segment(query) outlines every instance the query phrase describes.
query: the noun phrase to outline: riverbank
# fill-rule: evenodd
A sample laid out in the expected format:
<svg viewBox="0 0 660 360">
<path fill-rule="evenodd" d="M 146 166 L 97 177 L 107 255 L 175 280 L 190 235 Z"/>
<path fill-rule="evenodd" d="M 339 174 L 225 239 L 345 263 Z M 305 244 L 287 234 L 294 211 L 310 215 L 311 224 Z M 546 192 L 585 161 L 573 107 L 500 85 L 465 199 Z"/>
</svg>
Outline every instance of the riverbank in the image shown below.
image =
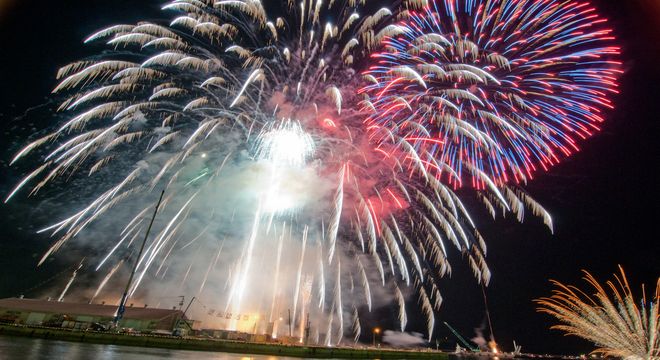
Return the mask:
<svg viewBox="0 0 660 360">
<path fill-rule="evenodd" d="M 120 345 L 169 349 L 235 353 L 242 354 L 268 355 L 304 358 L 366 359 L 431 359 L 448 360 L 448 354 L 434 351 L 395 350 L 367 348 L 363 349 L 355 348 L 308 346 L 295 346 L 265 343 L 252 343 L 209 339 L 187 338 L 163 336 L 119 334 L 103 332 L 77 331 L 55 328 L 33 327 L 10 325 L 0 325 L 0 336 L 16 336 L 87 343 Z"/>
</svg>

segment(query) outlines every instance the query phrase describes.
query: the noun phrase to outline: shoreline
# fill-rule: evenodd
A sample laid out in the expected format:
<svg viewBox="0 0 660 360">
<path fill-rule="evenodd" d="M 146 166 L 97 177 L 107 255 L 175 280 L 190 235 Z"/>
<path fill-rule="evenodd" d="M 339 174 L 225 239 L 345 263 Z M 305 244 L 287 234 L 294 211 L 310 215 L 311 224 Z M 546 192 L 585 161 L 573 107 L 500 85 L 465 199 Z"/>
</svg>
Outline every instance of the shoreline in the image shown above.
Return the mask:
<svg viewBox="0 0 660 360">
<path fill-rule="evenodd" d="M 223 340 L 180 337 L 145 335 L 135 335 L 87 331 L 77 331 L 65 329 L 40 327 L 34 327 L 0 324 L 0 336 L 12 336 L 87 343 L 157 348 L 183 350 L 281 356 L 302 358 L 369 359 L 432 359 L 449 360 L 449 353 L 432 350 L 407 350 L 383 349 L 310 346 L 302 346 L 262 343 L 255 343 Z"/>
</svg>

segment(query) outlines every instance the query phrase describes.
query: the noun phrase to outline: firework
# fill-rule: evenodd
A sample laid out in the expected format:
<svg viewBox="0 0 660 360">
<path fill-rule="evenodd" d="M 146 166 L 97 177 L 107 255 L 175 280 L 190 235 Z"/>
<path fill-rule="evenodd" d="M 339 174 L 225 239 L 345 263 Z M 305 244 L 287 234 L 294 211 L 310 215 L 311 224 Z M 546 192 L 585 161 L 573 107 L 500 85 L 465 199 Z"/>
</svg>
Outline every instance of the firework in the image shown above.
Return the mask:
<svg viewBox="0 0 660 360">
<path fill-rule="evenodd" d="M 623 268 L 619 267 L 620 275 L 614 275 L 614 281 L 608 281 L 604 287 L 589 273 L 584 271 L 585 279 L 595 292 L 592 296 L 574 286 L 568 286 L 556 281 L 551 281 L 557 288 L 551 297 L 536 300 L 540 311 L 552 315 L 563 324 L 551 327 L 570 335 L 577 336 L 592 342 L 598 347 L 596 352 L 606 356 L 627 359 L 660 360 L 660 278 L 658 278 L 655 294 L 648 302 L 645 292 L 641 300 L 635 299 L 629 285 Z M 608 287 L 612 295 L 607 292 Z"/>
<path fill-rule="evenodd" d="M 61 68 L 54 93 L 65 98 L 60 108 L 63 119 L 54 131 L 20 149 L 13 162 L 28 156 L 41 159 L 8 196 L 7 201 L 24 188 L 35 194 L 48 185 L 86 203 L 79 210 L 42 230 L 57 239 L 40 261 L 61 251 L 68 241 L 92 238 L 89 257 L 99 258 L 95 271 L 117 271 L 117 263 L 131 256 L 135 238 L 146 229 L 148 210 L 154 206 L 156 189 L 166 188 L 166 195 L 130 293 L 146 297 L 178 291 L 192 293 L 223 310 L 215 317 L 200 315 L 208 325 L 250 330 L 271 328 L 274 336 L 283 335 L 282 311 L 293 310 L 290 335 L 303 338 L 303 329 L 330 346 L 343 340 L 346 330 L 359 339 L 361 311 L 396 303 L 401 331 L 406 330 L 409 294 L 416 294 L 431 337 L 442 298 L 437 281 L 453 270 L 448 260 L 452 246 L 465 255 L 478 282 L 489 283 L 485 243 L 456 189 L 464 167 L 480 180 L 477 195 L 491 215 L 512 211 L 521 222 L 528 208 L 552 227 L 551 216 L 518 186 L 506 184 L 498 174 L 470 160 L 458 161 L 443 154 L 441 147 L 465 160 L 482 154 L 484 161 L 516 157 L 510 145 L 541 139 L 550 127 L 524 114 L 540 114 L 542 95 L 513 91 L 507 112 L 500 98 L 520 85 L 482 61 L 440 69 L 451 74 L 443 81 L 418 68 L 419 60 L 397 58 L 413 43 L 412 34 L 429 31 L 423 46 L 450 47 L 448 41 L 466 47 L 465 33 L 434 34 L 441 24 L 419 25 L 421 11 L 440 22 L 440 3 L 425 7 L 422 1 L 406 1 L 399 7 L 362 13 L 375 7 L 368 0 L 280 2 L 176 0 L 162 8 L 175 14 L 169 24 L 144 23 L 111 26 L 90 36 L 85 42 L 106 47 L 105 53 Z M 584 62 L 562 62 L 557 80 L 546 80 L 552 86 L 574 87 L 575 96 L 555 99 L 564 101 L 567 123 L 577 123 L 577 111 L 566 110 L 587 90 L 583 113 L 597 112 L 591 101 L 613 87 L 601 60 L 595 60 L 590 71 L 604 78 L 599 91 Z M 467 1 L 460 20 L 478 16 L 500 17 L 513 11 L 535 16 L 538 7 L 529 2 Z M 441 108 L 455 118 L 466 114 L 489 113 L 488 129 L 466 118 L 449 127 L 432 121 L 442 114 Z M 561 7 L 550 0 L 546 20 L 535 21 L 533 28 L 552 23 L 577 5 L 569 1 Z M 513 58 L 505 65 L 503 56 L 494 57 L 517 76 L 541 82 Z M 597 58 L 616 53 L 579 43 L 580 51 Z M 487 34 L 520 38 L 517 27 L 502 27 Z M 446 95 L 436 94 L 437 104 L 424 102 L 428 93 L 445 87 Z M 477 101 L 484 90 L 496 94 L 497 101 Z M 261 324 L 243 323 L 251 314 L 260 314 Z M 401 103 L 420 119 L 406 118 Z M 438 135 L 450 127 L 462 136 Z M 551 54 L 573 55 L 565 46 Z M 514 119 L 511 108 L 525 109 Z M 489 5 L 479 11 L 467 11 L 484 3 Z M 487 133 L 497 129 L 509 137 Z M 430 68 L 439 62 L 426 57 Z M 71 207 L 66 201 L 59 210 L 66 211 Z M 147 284 L 158 276 L 157 286 Z M 562 37 L 579 36 L 565 31 Z M 481 81 L 493 86 L 474 86 Z M 441 173 L 451 174 L 448 182 Z"/>
<path fill-rule="evenodd" d="M 577 141 L 591 136 L 600 129 L 604 111 L 613 108 L 608 96 L 617 92 L 617 79 L 620 73 L 619 48 L 613 45 L 612 30 L 587 2 L 518 0 L 514 1 L 438 0 L 419 11 L 409 11 L 398 27 L 398 35 L 384 40 L 384 51 L 371 55 L 377 61 L 364 74 L 371 84 L 363 89 L 369 96 L 368 107 L 375 110 L 368 121 L 377 142 L 386 142 L 388 138 L 408 143 L 434 175 L 458 186 L 466 184 L 482 190 L 492 181 L 497 185 L 526 182 L 540 169 L 546 169 L 579 149 Z"/>
</svg>

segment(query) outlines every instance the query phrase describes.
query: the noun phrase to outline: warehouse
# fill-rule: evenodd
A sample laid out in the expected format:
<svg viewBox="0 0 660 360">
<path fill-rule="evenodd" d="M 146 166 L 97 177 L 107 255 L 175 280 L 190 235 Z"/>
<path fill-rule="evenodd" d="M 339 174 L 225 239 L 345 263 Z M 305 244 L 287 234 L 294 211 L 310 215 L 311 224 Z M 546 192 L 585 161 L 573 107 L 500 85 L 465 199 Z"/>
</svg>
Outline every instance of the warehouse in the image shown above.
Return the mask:
<svg viewBox="0 0 660 360">
<path fill-rule="evenodd" d="M 6 323 L 58 327 L 87 330 L 96 323 L 106 324 L 112 321 L 117 310 L 117 306 L 110 305 L 70 303 L 33 299 L 6 298 L 0 300 L 0 323 Z M 130 328 L 140 332 L 163 331 L 172 331 L 182 318 L 183 314 L 180 310 L 172 309 L 167 309 L 127 307 L 123 317 L 119 324 L 119 328 Z"/>
</svg>

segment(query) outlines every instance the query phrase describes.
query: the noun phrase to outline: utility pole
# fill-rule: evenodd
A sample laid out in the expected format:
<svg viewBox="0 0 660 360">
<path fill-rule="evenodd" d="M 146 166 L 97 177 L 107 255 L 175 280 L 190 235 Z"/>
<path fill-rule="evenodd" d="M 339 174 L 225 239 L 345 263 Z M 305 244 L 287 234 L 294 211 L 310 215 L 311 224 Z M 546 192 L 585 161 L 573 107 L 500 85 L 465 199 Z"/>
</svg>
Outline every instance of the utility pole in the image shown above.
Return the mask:
<svg viewBox="0 0 660 360">
<path fill-rule="evenodd" d="M 117 313 L 113 321 L 113 326 L 116 327 L 121 319 L 122 319 L 125 311 L 125 306 L 129 296 L 128 293 L 134 277 L 148 237 L 157 213 L 162 200 L 164 194 L 164 190 L 163 190 L 156 206 L 140 249 L 128 281 L 121 299 Z"/>
</svg>

